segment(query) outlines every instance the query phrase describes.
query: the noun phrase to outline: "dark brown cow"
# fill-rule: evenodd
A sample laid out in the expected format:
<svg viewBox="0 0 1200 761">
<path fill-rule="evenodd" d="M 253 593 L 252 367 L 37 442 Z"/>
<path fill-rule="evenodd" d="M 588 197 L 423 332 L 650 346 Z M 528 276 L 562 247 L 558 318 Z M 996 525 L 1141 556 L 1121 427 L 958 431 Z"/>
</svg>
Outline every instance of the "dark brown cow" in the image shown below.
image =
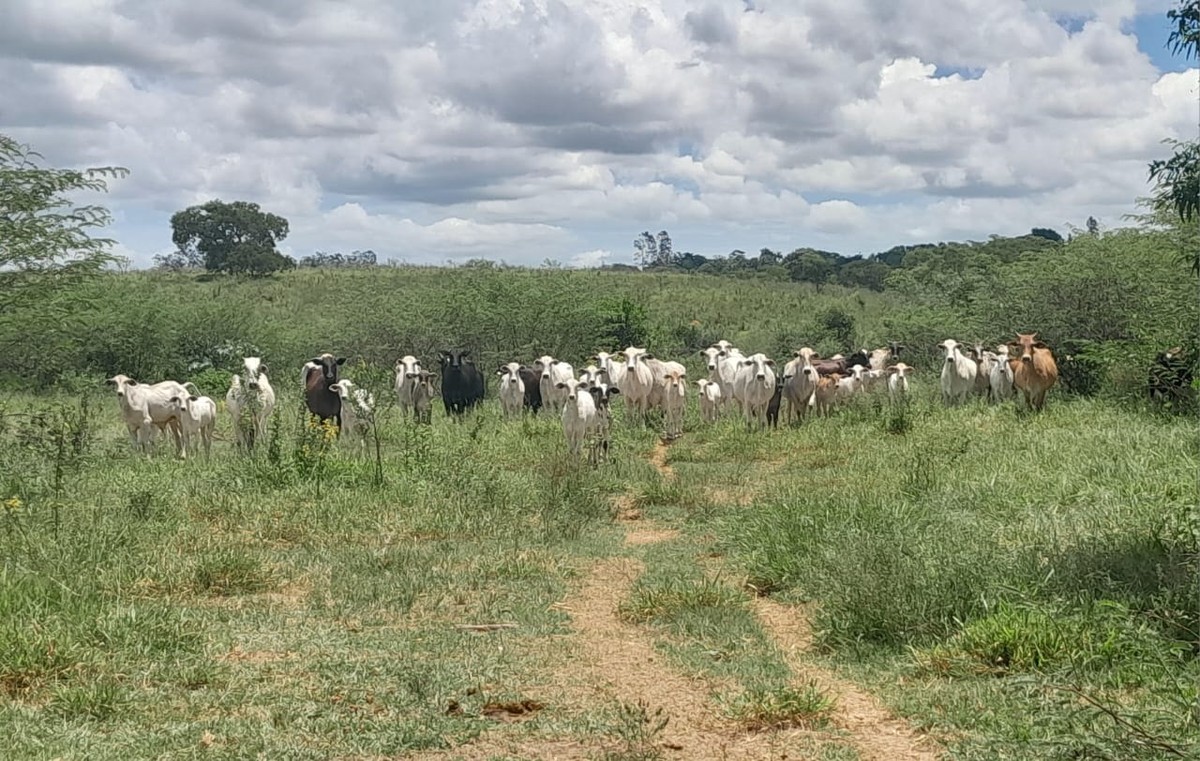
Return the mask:
<svg viewBox="0 0 1200 761">
<path fill-rule="evenodd" d="M 306 366 L 305 383 L 305 396 L 307 408 L 311 414 L 316 416 L 323 422 L 332 418 L 337 423 L 339 437 L 342 423 L 340 395 L 329 388 L 339 381 L 339 367 L 345 363 L 345 358 L 335 358 L 332 354 L 324 353 L 309 361 Z"/>
</svg>

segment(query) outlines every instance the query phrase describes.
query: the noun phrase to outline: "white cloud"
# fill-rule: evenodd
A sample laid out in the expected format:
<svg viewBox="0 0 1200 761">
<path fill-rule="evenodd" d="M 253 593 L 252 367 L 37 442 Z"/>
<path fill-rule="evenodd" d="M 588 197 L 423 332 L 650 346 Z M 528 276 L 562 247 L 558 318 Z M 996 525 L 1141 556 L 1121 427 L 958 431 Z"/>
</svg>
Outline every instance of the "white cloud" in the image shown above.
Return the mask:
<svg viewBox="0 0 1200 761">
<path fill-rule="evenodd" d="M 57 165 L 118 164 L 132 170 L 108 195 L 125 251 L 141 265 L 170 245 L 168 218 L 179 207 L 213 198 L 251 200 L 291 220 L 290 251 L 372 248 L 382 255 L 427 262 L 486 255 L 511 262 L 628 260 L 627 243 L 639 230 L 668 228 L 680 249 L 708 253 L 810 245 L 856 253 L 924 240 L 1020 232 L 1097 217 L 1114 225 L 1147 188 L 1146 163 L 1169 152 L 1161 140 L 1196 135 L 1197 72 L 1160 74 L 1121 25 L 1136 13 L 1164 13 L 1169 0 L 968 0 L 950 5 L 911 0 L 757 0 L 748 12 L 740 2 L 659 0 L 454 0 L 432 3 L 213 0 L 203 5 L 180 0 L 9 0 L 0 6 L 0 76 L 10 87 L 0 105 L 0 130 L 30 143 Z M 1087 21 L 1072 34 L 1055 22 L 1062 16 Z"/>
</svg>

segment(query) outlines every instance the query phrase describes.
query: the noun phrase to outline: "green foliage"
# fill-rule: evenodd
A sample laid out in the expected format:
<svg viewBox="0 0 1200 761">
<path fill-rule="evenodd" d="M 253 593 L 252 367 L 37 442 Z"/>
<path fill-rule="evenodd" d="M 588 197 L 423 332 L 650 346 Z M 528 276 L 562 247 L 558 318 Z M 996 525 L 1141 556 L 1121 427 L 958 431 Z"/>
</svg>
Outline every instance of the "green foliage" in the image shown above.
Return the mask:
<svg viewBox="0 0 1200 761">
<path fill-rule="evenodd" d="M 614 352 L 628 346 L 645 346 L 649 336 L 648 316 L 644 307 L 635 303 L 628 298 L 624 298 L 611 305 L 603 316 L 598 339 L 601 345 L 615 347 Z"/>
<path fill-rule="evenodd" d="M 732 711 L 734 717 L 752 730 L 777 729 L 792 727 L 811 729 L 825 726 L 836 704 L 835 700 L 824 692 L 816 683 L 811 682 L 801 687 L 789 687 L 773 690 L 756 690 L 745 693 L 734 705 Z"/>
<path fill-rule="evenodd" d="M 94 230 L 108 225 L 112 218 L 106 208 L 96 205 L 74 206 L 69 196 L 79 192 L 106 192 L 108 179 L 126 176 L 127 170 L 113 167 L 76 170 L 50 168 L 40 165 L 40 154 L 6 136 L 0 134 L 0 294 L 0 341 L 11 364 L 36 368 L 35 347 L 18 338 L 28 326 L 40 323 L 48 341 L 61 344 L 80 323 L 75 315 L 88 304 L 79 287 L 94 278 L 104 266 L 119 260 L 110 251 L 113 240 L 91 237 Z"/>
<path fill-rule="evenodd" d="M 193 206 L 175 213 L 171 218 L 172 238 L 182 257 L 189 261 L 202 258 L 206 269 L 213 272 L 259 276 L 294 267 L 295 262 L 276 251 L 276 244 L 288 235 L 287 219 L 261 210 L 258 204 L 240 201 L 230 203 L 214 200 L 201 205 Z"/>
</svg>

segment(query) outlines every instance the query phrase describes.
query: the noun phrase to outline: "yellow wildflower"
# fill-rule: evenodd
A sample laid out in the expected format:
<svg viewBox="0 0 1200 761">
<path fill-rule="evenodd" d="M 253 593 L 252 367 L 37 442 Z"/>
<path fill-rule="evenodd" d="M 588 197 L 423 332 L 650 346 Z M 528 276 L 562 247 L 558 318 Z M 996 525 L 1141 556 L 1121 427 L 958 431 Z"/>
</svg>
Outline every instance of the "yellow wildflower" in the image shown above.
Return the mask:
<svg viewBox="0 0 1200 761">
<path fill-rule="evenodd" d="M 6 511 L 13 512 L 20 510 L 23 504 L 19 497 L 13 496 L 5 501 L 4 504 Z"/>
</svg>

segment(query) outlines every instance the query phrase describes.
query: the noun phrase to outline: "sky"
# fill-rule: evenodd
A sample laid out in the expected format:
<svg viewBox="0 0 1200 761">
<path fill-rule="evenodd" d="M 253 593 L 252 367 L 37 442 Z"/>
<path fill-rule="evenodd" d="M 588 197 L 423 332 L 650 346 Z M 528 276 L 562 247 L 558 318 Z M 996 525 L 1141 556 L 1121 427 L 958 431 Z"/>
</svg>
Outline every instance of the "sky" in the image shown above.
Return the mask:
<svg viewBox="0 0 1200 761">
<path fill-rule="evenodd" d="M 416 264 L 458 263 L 478 256 L 527 266 L 553 260 L 572 267 L 632 261 L 637 234 L 667 229 L 677 250 L 711 255 L 808 247 L 865 255 L 902 244 L 1020 234 L 1041 226 L 1066 234 L 1094 215 L 1105 228 L 1123 226 L 1138 197 L 1148 195 L 1147 162 L 1170 154 L 1162 140 L 1195 138 L 1200 120 L 1199 72 L 1165 49 L 1171 0 L 389 0 L 3 0 L 0 4 L 0 131 L 30 145 L 55 166 L 124 166 L 131 171 L 102 198 L 116 219 L 106 233 L 135 267 L 151 266 L 153 255 L 171 251 L 169 217 L 177 210 L 214 199 L 252 201 L 290 221 L 284 254 L 371 249 L 381 258 Z"/>
</svg>

